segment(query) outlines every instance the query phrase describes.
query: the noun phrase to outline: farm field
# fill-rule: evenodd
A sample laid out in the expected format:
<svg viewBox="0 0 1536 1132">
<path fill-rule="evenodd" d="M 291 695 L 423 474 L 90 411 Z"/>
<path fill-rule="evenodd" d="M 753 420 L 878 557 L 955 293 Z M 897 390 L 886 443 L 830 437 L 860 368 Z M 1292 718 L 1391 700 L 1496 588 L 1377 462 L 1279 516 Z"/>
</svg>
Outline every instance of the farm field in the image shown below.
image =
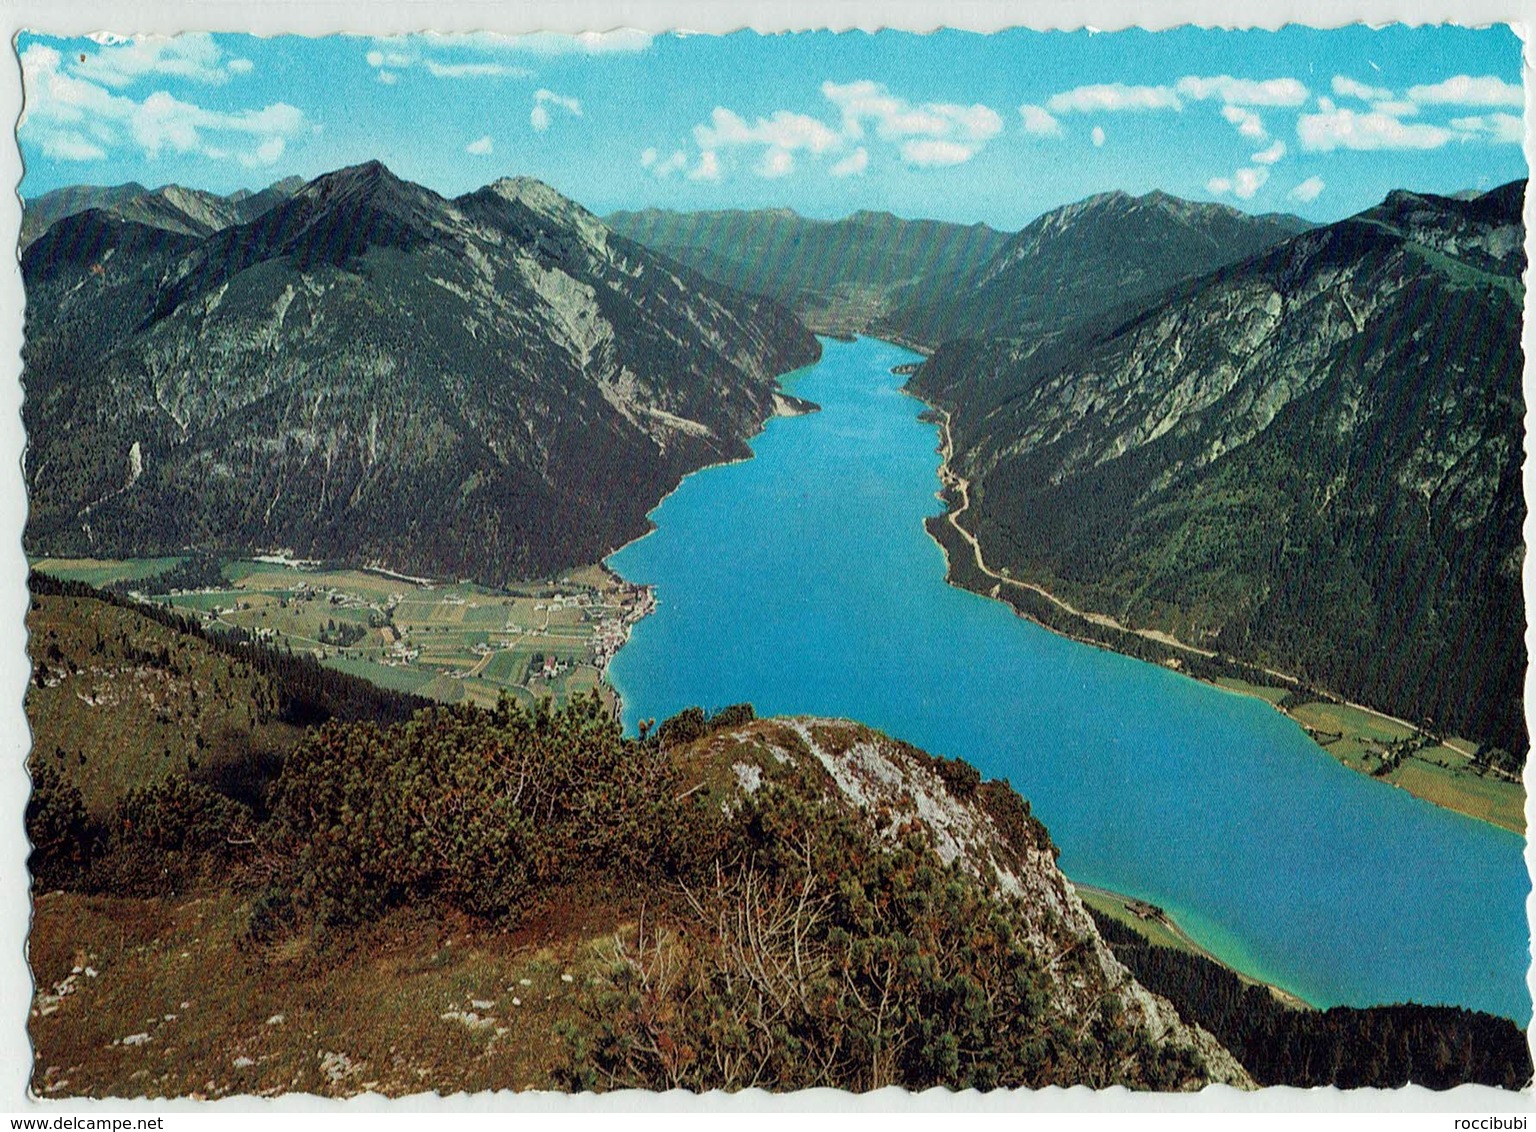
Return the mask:
<svg viewBox="0 0 1536 1132">
<path fill-rule="evenodd" d="M 1477 744 L 1463 738 L 1438 739 L 1389 719 L 1348 705 L 1313 701 L 1290 704 L 1284 708 L 1329 754 L 1351 768 L 1381 779 L 1427 800 L 1523 834 L 1525 829 L 1523 784 L 1480 767 L 1469 755 Z"/>
<path fill-rule="evenodd" d="M 77 581 L 98 587 L 105 587 L 117 582 L 136 581 L 162 574 L 180 564 L 184 559 L 177 557 L 163 557 L 126 560 L 112 560 L 85 558 L 44 558 L 31 560 L 30 567 L 68 581 Z"/>
<path fill-rule="evenodd" d="M 526 707 L 547 699 L 562 707 L 573 695 L 597 691 L 611 702 L 613 693 L 601 678 L 607 663 L 626 638 L 629 626 L 651 608 L 651 594 L 598 567 L 570 571 L 556 580 L 494 590 L 468 582 L 436 583 L 353 569 L 331 570 L 308 564 L 242 560 L 224 563 L 206 584 L 194 590 L 156 591 L 155 583 L 178 559 L 111 561 L 39 560 L 35 568 L 95 584 L 143 582 L 135 596 L 196 615 L 207 628 L 241 628 L 267 641 L 316 656 L 322 663 L 391 689 L 411 692 L 445 702 L 493 706 L 503 693 Z"/>
<path fill-rule="evenodd" d="M 1293 689 L 1257 684 L 1237 678 L 1219 677 L 1211 682 L 1227 690 L 1261 698 L 1300 724 L 1312 739 L 1330 755 L 1352 770 L 1383 780 L 1428 801 L 1522 834 L 1525 830 L 1525 794 L 1522 782 L 1482 765 L 1472 757 L 1479 744 L 1461 736 L 1438 738 L 1395 719 L 1348 704 L 1299 698 Z"/>
</svg>

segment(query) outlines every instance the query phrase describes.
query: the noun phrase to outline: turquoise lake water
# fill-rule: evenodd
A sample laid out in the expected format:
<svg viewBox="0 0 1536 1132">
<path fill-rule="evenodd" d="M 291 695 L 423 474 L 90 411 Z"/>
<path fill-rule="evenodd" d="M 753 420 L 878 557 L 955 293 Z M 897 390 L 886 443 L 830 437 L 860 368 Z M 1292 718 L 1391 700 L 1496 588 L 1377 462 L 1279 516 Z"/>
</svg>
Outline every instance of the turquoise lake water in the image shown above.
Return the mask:
<svg viewBox="0 0 1536 1132">
<path fill-rule="evenodd" d="M 990 776 L 1007 778 L 1048 826 L 1069 877 L 1157 902 L 1213 953 L 1320 1006 L 1420 1002 L 1468 1006 L 1529 1022 L 1527 893 L 1523 838 L 1439 808 L 1343 768 L 1310 742 L 1294 723 L 1258 700 L 1223 692 L 1164 669 L 1066 640 L 1016 616 L 1005 605 L 946 585 L 944 555 L 922 527 L 922 518 L 939 513 L 937 433 L 888 369 L 917 356 L 888 343 L 864 338 L 856 343 L 825 342 L 824 359 L 784 383 L 824 409 L 810 417 L 774 419 L 754 443 L 755 459 L 694 474 L 652 514 L 658 529 L 608 559 L 626 579 L 656 586 L 658 612 L 639 623 L 608 671 L 624 698 L 625 727 L 693 705 L 713 708 L 749 700 L 760 714 L 816 714 L 857 719 L 940 755 L 964 757 Z"/>
</svg>

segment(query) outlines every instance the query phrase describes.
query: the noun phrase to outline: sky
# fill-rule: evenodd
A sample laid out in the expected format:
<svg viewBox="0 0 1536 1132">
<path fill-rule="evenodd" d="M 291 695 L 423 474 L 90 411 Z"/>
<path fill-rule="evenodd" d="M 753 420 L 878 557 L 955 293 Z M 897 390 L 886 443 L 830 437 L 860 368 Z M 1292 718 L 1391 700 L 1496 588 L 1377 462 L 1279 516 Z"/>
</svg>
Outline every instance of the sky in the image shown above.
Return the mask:
<svg viewBox="0 0 1536 1132">
<path fill-rule="evenodd" d="M 1017 230 L 1044 211 L 1104 190 L 1152 191 L 1329 222 L 1375 205 L 1393 188 L 1442 193 L 1493 187 L 1525 175 L 1521 42 L 1509 28 L 1355 27 L 1328 30 L 933 33 L 884 32 L 676 35 L 330 37 L 195 35 L 156 39 L 18 37 L 26 107 L 17 133 L 25 166 L 24 199 L 70 184 L 173 183 L 225 193 L 379 158 L 398 175 L 452 197 L 508 175 L 536 176 L 597 213 L 653 206 L 685 210 L 784 206 L 823 219 L 869 209 Z"/>
</svg>

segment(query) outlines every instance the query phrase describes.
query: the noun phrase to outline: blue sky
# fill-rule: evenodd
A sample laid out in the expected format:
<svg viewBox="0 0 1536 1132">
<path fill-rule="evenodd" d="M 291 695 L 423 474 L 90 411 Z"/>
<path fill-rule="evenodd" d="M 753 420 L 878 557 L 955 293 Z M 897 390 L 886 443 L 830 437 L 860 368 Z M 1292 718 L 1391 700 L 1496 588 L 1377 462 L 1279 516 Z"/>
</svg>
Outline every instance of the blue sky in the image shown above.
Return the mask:
<svg viewBox="0 0 1536 1132">
<path fill-rule="evenodd" d="M 301 37 L 199 36 L 129 41 L 19 37 L 27 109 L 18 135 L 25 164 L 24 198 L 67 184 L 176 183 L 223 192 L 378 158 L 400 175 L 452 196 L 506 175 L 535 175 L 598 213 L 651 205 L 683 209 L 783 206 L 820 218 L 873 209 L 1016 229 L 1047 209 L 1101 191 L 1162 189 L 1180 196 L 1331 221 L 1370 206 L 1395 187 L 1437 192 L 1492 187 L 1525 174 L 1519 39 L 1506 28 L 1349 28 L 1321 31 L 1291 27 L 1278 31 L 910 33 L 884 32 L 576 37 Z"/>
</svg>

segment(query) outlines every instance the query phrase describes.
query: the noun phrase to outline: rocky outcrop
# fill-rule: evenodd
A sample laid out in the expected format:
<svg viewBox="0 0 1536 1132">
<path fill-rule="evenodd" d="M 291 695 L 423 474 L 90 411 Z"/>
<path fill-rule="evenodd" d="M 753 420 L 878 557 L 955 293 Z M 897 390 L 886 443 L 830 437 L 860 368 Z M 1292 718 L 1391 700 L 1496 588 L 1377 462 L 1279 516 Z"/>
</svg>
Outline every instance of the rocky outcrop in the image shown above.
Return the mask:
<svg viewBox="0 0 1536 1132">
<path fill-rule="evenodd" d="M 1008 903 L 1014 927 L 1043 961 L 1049 978 L 1050 1009 L 1068 1028 L 1087 1027 L 1111 999 L 1131 1026 L 1143 1032 L 1153 1047 L 1191 1049 L 1204 1067 L 1202 1084 L 1221 1083 L 1249 1089 L 1254 1083 L 1236 1059 L 1208 1032 L 1184 1022 L 1170 1003 L 1140 986 L 1104 943 L 1070 882 L 1057 867 L 1055 847 L 1024 801 L 1003 781 L 982 783 L 976 771 L 962 762 L 939 759 L 850 721 L 800 717 L 765 721 L 715 734 L 691 760 L 694 766 L 712 759 L 730 766 L 729 782 L 740 795 L 757 791 L 769 780 L 782 780 L 786 770 L 805 772 L 826 792 L 862 816 L 876 839 L 891 842 L 916 833 L 927 839 L 939 863 L 961 869 Z"/>
</svg>

